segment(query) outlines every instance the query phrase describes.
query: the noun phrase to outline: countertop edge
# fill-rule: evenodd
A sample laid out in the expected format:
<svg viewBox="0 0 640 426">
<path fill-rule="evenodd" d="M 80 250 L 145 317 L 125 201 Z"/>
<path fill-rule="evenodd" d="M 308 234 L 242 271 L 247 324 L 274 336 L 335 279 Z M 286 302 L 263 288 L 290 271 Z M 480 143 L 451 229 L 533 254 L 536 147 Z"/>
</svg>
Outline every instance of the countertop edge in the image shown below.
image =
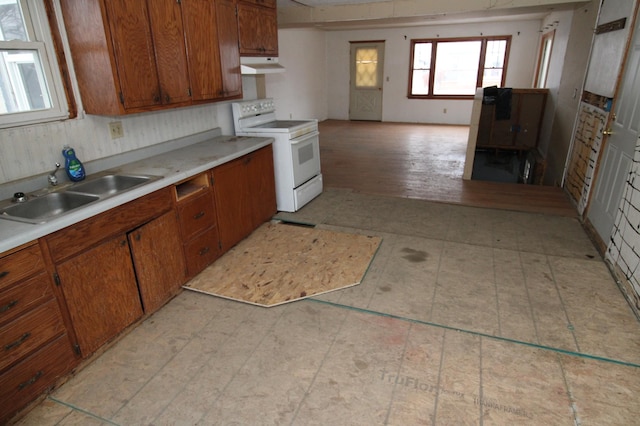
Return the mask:
<svg viewBox="0 0 640 426">
<path fill-rule="evenodd" d="M 109 210 L 189 178 L 203 172 L 257 150 L 273 143 L 274 138 L 219 136 L 212 139 L 179 149 L 122 165 L 112 170 L 122 173 L 160 175 L 162 178 L 121 194 L 87 205 L 56 219 L 40 224 L 29 224 L 0 218 L 0 255 L 7 251 Z M 206 151 L 211 148 L 211 156 L 201 157 L 202 151 Z"/>
</svg>

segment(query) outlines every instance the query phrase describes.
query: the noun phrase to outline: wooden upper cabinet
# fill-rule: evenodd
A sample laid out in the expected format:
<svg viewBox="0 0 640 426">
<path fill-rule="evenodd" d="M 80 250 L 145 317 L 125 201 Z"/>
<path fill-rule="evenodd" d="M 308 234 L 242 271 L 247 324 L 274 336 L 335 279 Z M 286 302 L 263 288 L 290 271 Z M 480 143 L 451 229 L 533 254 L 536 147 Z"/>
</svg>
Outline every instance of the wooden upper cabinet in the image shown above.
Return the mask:
<svg viewBox="0 0 640 426">
<path fill-rule="evenodd" d="M 155 52 L 155 60 L 160 83 L 160 103 L 167 104 L 184 102 L 190 100 L 190 85 L 185 44 L 185 38 L 189 41 L 189 36 L 185 37 L 181 12 L 180 4 L 174 0 L 153 0 L 148 9 Z M 126 3 L 132 0 L 120 0 Z M 119 37 L 118 40 L 128 40 Z M 115 26 L 121 26 L 120 22 Z"/>
<path fill-rule="evenodd" d="M 225 98 L 238 97 L 242 97 L 242 81 L 240 69 L 240 57 L 239 46 L 238 25 L 236 13 L 237 7 L 237 0 L 216 0 L 216 6 L 218 37 L 220 54 L 223 95 Z"/>
<path fill-rule="evenodd" d="M 227 77 L 221 73 L 234 71 L 238 74 L 229 78 L 240 78 L 240 66 L 222 66 L 221 61 L 216 3 L 211 0 L 81 0 L 61 0 L 61 6 L 82 99 L 86 112 L 91 114 L 116 115 L 185 106 L 229 97 L 223 89 Z M 241 96 L 241 89 L 235 88 L 233 96 Z M 230 25 L 238 25 L 234 13 Z M 226 43 L 225 50 L 233 45 Z M 237 30 L 232 30 L 237 38 Z"/>
<path fill-rule="evenodd" d="M 121 87 L 122 97 L 125 108 L 133 108 L 150 106 L 160 102 L 159 79 L 155 64 L 155 59 L 146 3 L 124 0 L 114 0 L 106 3 L 110 24 L 110 30 L 114 40 L 127 40 L 127 43 L 113 43 L 115 57 L 118 68 L 118 75 Z M 147 84 L 140 84 L 143 80 Z"/>
<path fill-rule="evenodd" d="M 263 4 L 271 5 L 269 2 L 264 2 L 241 0 L 238 4 L 238 29 L 240 48 L 240 54 L 243 56 L 278 56 L 277 22 L 277 12 L 275 7 L 265 7 Z"/>
</svg>

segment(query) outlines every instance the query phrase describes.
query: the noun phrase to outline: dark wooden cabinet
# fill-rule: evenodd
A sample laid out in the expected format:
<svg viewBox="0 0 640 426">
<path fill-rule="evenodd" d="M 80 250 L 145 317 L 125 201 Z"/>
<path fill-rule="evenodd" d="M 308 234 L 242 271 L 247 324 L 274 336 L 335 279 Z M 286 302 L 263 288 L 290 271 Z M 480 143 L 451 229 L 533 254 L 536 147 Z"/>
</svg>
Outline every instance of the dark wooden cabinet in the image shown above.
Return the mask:
<svg viewBox="0 0 640 426">
<path fill-rule="evenodd" d="M 491 148 L 521 150 L 528 150 L 538 147 L 539 133 L 543 118 L 548 89 L 512 89 L 510 117 L 506 119 L 496 119 L 496 104 L 483 104 L 480 115 L 476 148 Z"/>
<path fill-rule="evenodd" d="M 0 424 L 4 424 L 9 418 L 76 365 L 77 361 L 56 295 L 51 277 L 47 272 L 45 262 L 39 245 L 34 242 L 0 255 L 0 346 L 2 350 L 0 357 Z"/>
<path fill-rule="evenodd" d="M 233 37 L 219 31 L 216 4 L 213 0 L 88 0 L 61 0 L 61 7 L 78 82 L 86 111 L 92 114 L 115 115 L 184 106 L 241 96 L 239 53 L 235 64 L 232 48 Z M 230 30 L 237 36 L 237 21 L 234 16 L 229 23 L 230 13 L 222 4 L 221 11 L 225 24 L 225 31 Z M 236 43 L 235 52 L 239 52 Z"/>
<path fill-rule="evenodd" d="M 218 33 L 218 40 L 220 55 L 220 64 L 222 83 L 222 98 L 237 98 L 242 97 L 242 78 L 240 70 L 240 60 L 239 41 L 237 11 L 237 0 L 216 0 L 217 25 Z"/>
<path fill-rule="evenodd" d="M 45 237 L 67 305 L 82 355 L 86 357 L 145 313 L 149 314 L 164 304 L 176 292 L 185 279 L 185 266 L 175 213 L 173 209 L 171 188 L 165 188 L 56 232 Z"/>
<path fill-rule="evenodd" d="M 175 186 L 177 207 L 180 224 L 180 228 L 189 279 L 195 276 L 219 257 L 221 252 L 217 223 L 215 200 L 211 189 L 209 173 L 205 172 Z"/>
<path fill-rule="evenodd" d="M 79 346 L 83 356 L 89 355 L 143 315 L 142 307 L 139 295 L 128 242 L 126 235 L 121 234 L 56 266 L 67 305 L 77 337 Z"/>
<path fill-rule="evenodd" d="M 275 0 L 239 0 L 238 5 L 238 29 L 240 48 L 240 54 L 243 56 L 278 56 L 277 12 Z"/>
<path fill-rule="evenodd" d="M 274 176 L 272 146 L 269 145 L 261 149 L 224 164 L 213 169 L 214 187 L 215 196 L 218 207 L 217 212 L 220 239 L 223 251 L 227 250 L 247 236 L 262 223 L 269 220 L 276 212 L 275 184 Z"/>
<path fill-rule="evenodd" d="M 145 313 L 150 313 L 155 311 L 165 304 L 170 298 L 178 293 L 186 278 L 186 268 L 182 250 L 182 245 L 177 217 L 175 211 L 169 211 L 160 217 L 144 225 L 128 234 L 129 243 L 138 285 Z"/>
</svg>

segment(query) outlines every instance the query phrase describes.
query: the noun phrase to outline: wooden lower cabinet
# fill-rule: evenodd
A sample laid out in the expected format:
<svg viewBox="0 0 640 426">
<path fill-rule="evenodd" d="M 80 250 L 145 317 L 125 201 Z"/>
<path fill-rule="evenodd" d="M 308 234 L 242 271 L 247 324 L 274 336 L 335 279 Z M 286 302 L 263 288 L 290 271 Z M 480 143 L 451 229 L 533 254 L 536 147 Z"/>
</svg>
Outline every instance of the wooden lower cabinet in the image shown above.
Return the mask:
<svg viewBox="0 0 640 426">
<path fill-rule="evenodd" d="M 0 373 L 0 424 L 4 424 L 20 409 L 36 398 L 53 384 L 56 380 L 70 371 L 76 364 L 75 357 L 66 334 L 56 339 L 13 366 L 10 370 Z"/>
<path fill-rule="evenodd" d="M 162 216 L 129 233 L 128 237 L 138 285 L 142 300 L 144 312 L 149 313 L 158 309 L 180 290 L 181 286 L 184 282 L 186 274 L 185 260 L 183 255 L 178 223 L 175 211 L 169 211 Z"/>
<path fill-rule="evenodd" d="M 210 180 L 207 172 L 185 183 L 187 185 L 194 180 L 202 183 L 197 191 L 180 197 L 177 201 L 177 205 L 182 239 L 184 246 L 184 251 L 189 279 L 200 272 L 219 257 L 221 252 L 216 218 L 216 204 L 209 184 Z"/>
<path fill-rule="evenodd" d="M 4 424 L 16 413 L 73 368 L 78 363 L 78 357 L 74 352 L 52 279 L 46 268 L 44 258 L 39 245 L 35 241 L 0 255 L 0 424 Z"/>
<path fill-rule="evenodd" d="M 176 294 L 186 278 L 186 270 L 175 210 L 172 203 L 172 189 L 165 188 L 64 229 L 46 237 L 64 298 L 66 302 L 82 355 L 86 357 L 138 319 L 156 310 Z"/>
<path fill-rule="evenodd" d="M 57 266 L 57 273 L 77 337 L 81 353 L 85 357 L 93 352 L 143 315 L 142 307 L 131 257 L 127 236 L 119 235 L 92 249 L 84 252 Z"/>
<path fill-rule="evenodd" d="M 247 236 L 262 223 L 269 220 L 276 212 L 275 184 L 272 147 L 269 145 L 261 149 L 224 164 L 213 169 L 214 185 L 214 190 L 218 214 L 218 227 L 223 252 L 229 249 Z"/>
</svg>

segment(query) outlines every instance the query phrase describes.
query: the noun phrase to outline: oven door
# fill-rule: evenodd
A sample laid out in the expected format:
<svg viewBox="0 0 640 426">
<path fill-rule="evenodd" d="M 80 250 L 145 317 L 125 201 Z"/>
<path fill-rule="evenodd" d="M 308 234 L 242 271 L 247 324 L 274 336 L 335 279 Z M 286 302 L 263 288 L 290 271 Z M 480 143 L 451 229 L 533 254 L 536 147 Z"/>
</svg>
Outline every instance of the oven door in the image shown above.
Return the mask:
<svg viewBox="0 0 640 426">
<path fill-rule="evenodd" d="M 319 135 L 319 132 L 315 131 L 290 140 L 293 164 L 294 188 L 299 186 L 320 173 Z"/>
</svg>

